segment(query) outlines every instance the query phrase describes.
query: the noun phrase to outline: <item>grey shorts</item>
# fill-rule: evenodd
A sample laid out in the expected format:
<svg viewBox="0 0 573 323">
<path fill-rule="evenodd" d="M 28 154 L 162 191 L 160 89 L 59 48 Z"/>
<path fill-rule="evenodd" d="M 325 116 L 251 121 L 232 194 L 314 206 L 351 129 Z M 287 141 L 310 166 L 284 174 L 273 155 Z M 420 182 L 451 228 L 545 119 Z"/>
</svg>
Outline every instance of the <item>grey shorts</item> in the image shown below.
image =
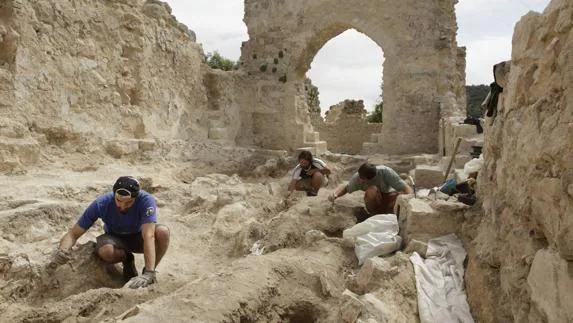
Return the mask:
<svg viewBox="0 0 573 323">
<path fill-rule="evenodd" d="M 122 249 L 134 253 L 143 253 L 144 247 L 142 232 L 137 233 L 123 234 L 109 233 L 105 233 L 97 237 L 97 242 L 96 247 L 98 250 L 102 247 L 109 244 L 115 247 L 113 248 Z M 161 226 L 166 227 L 163 225 L 157 223 L 156 229 Z"/>
<path fill-rule="evenodd" d="M 311 183 L 312 179 L 310 178 L 304 178 L 300 179 L 298 184 L 300 188 L 301 188 L 304 190 L 310 190 L 312 189 L 312 185 Z M 322 187 L 326 187 L 328 184 L 328 177 L 324 176 L 323 175 L 323 180 Z"/>
</svg>

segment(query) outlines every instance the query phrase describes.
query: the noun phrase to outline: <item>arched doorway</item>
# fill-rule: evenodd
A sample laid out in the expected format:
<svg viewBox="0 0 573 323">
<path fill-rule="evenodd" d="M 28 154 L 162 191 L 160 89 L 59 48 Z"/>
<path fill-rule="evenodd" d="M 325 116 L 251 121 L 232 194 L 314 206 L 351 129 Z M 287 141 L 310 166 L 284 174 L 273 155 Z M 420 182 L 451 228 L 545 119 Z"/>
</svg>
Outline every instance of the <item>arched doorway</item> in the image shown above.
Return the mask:
<svg viewBox="0 0 573 323">
<path fill-rule="evenodd" d="M 382 101 L 382 81 L 384 57 L 382 49 L 373 41 L 365 35 L 353 29 L 349 29 L 327 42 L 316 54 L 306 75 L 305 89 L 308 96 L 309 113 L 314 130 L 320 132 L 320 140 L 326 141 L 328 150 L 335 153 L 357 154 L 362 152 L 363 143 L 371 141 L 371 137 L 376 137 L 381 133 L 382 123 L 368 123 L 369 115 L 374 113 L 375 106 Z M 381 121 L 375 118 L 369 118 L 375 121 Z"/>
</svg>

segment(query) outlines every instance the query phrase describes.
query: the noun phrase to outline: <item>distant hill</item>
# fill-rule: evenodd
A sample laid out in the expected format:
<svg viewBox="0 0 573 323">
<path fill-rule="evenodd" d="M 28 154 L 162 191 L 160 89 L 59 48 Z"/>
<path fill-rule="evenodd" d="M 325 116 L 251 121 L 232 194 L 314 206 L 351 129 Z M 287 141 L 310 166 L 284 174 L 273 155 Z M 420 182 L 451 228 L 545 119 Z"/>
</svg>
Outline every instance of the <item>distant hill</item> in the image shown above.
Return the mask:
<svg viewBox="0 0 573 323">
<path fill-rule="evenodd" d="M 477 117 L 483 117 L 483 112 L 481 107 L 481 103 L 485 100 L 490 89 L 489 85 L 470 85 L 466 87 L 467 105 L 467 112 L 468 116 Z"/>
</svg>

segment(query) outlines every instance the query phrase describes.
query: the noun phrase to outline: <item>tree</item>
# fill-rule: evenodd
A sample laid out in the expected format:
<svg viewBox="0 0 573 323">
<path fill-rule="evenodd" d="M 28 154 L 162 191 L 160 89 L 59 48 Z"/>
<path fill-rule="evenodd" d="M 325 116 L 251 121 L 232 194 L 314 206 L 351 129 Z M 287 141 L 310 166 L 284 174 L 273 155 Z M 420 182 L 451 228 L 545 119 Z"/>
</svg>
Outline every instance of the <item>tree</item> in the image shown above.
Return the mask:
<svg viewBox="0 0 573 323">
<path fill-rule="evenodd" d="M 375 107 L 374 111 L 367 116 L 367 118 L 368 122 L 373 123 L 382 123 L 383 121 L 383 116 L 382 118 L 383 112 L 383 101 L 380 101 L 379 103 L 375 105 Z"/>
<path fill-rule="evenodd" d="M 379 97 L 380 102 L 375 105 L 375 107 L 374 111 L 367 116 L 367 118 L 368 122 L 373 123 L 382 123 L 383 121 L 383 81 L 380 86 L 381 92 L 380 96 Z"/>
<path fill-rule="evenodd" d="M 206 62 L 211 68 L 215 69 L 219 69 L 225 71 L 237 70 L 240 66 L 240 62 L 236 62 L 222 56 L 220 54 L 217 50 L 212 53 L 208 53 L 206 58 L 207 58 Z"/>
<path fill-rule="evenodd" d="M 478 118 L 483 117 L 483 110 L 481 106 L 482 103 L 488 95 L 490 88 L 488 85 L 470 85 L 466 87 L 467 115 Z"/>
</svg>

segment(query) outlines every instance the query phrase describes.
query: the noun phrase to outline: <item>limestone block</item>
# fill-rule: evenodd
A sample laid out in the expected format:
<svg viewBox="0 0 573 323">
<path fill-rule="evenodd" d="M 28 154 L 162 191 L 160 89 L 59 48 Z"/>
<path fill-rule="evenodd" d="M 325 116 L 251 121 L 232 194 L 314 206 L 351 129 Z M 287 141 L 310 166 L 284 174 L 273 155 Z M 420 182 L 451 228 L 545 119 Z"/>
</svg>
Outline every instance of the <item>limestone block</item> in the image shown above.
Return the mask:
<svg viewBox="0 0 573 323">
<path fill-rule="evenodd" d="M 321 231 L 317 230 L 310 230 L 306 232 L 304 237 L 305 239 L 305 243 L 308 245 L 310 245 L 317 241 L 326 239 L 327 237 L 325 233 Z"/>
<path fill-rule="evenodd" d="M 356 281 L 359 288 L 364 291 L 369 290 L 375 290 L 377 286 L 380 286 L 381 282 L 389 279 L 397 275 L 399 271 L 397 266 L 393 266 L 390 262 L 383 258 L 377 257 L 367 259 L 356 277 Z"/>
<path fill-rule="evenodd" d="M 438 212 L 462 212 L 462 213 L 469 208 L 471 207 L 467 205 L 459 202 L 456 202 L 448 201 L 437 199 L 439 200 L 433 201 L 430 204 L 433 209 Z"/>
<path fill-rule="evenodd" d="M 315 142 L 320 141 L 320 139 L 319 132 L 313 131 L 311 132 L 305 132 L 304 139 L 305 142 Z"/>
<path fill-rule="evenodd" d="M 418 188 L 430 188 L 441 185 L 443 182 L 444 177 L 442 168 L 439 166 L 421 165 L 417 165 L 415 169 L 412 172 L 417 189 Z"/>
<path fill-rule="evenodd" d="M 9 138 L 0 138 L 0 173 L 19 171 L 25 166 L 32 165 L 39 161 L 40 152 L 40 148 L 37 142 L 32 138 L 23 138 L 21 139 Z"/>
<path fill-rule="evenodd" d="M 531 291 L 532 310 L 537 311 L 544 321 L 551 322 L 573 322 L 573 317 L 573 278 L 569 272 L 570 264 L 565 260 L 560 258 L 559 254 L 551 250 L 543 249 L 537 252 L 535 256 L 527 279 L 527 283 Z"/>
<path fill-rule="evenodd" d="M 111 156 L 118 159 L 126 155 L 130 155 L 136 153 L 139 149 L 139 142 L 136 140 L 127 140 L 118 139 L 114 140 L 107 141 L 106 148 L 106 152 Z"/>
<path fill-rule="evenodd" d="M 342 322 L 353 323 L 358 319 L 363 310 L 364 304 L 358 297 L 358 295 L 354 293 L 347 289 L 342 294 L 340 302 L 340 317 Z"/>
<path fill-rule="evenodd" d="M 456 138 L 460 137 L 463 138 L 472 138 L 478 135 L 475 125 L 463 124 L 454 124 L 453 127 L 453 137 Z"/>
<path fill-rule="evenodd" d="M 407 245 L 404 251 L 406 253 L 410 254 L 414 252 L 416 252 L 421 256 L 425 258 L 428 246 L 426 240 L 426 242 L 415 239 L 411 239 L 409 243 Z"/>
<path fill-rule="evenodd" d="M 471 160 L 472 159 L 471 155 L 467 154 L 457 153 L 453 165 L 454 170 L 455 169 L 463 169 L 465 164 Z M 451 156 L 446 156 L 442 157 L 439 163 L 440 167 L 445 171 L 447 168 L 450 162 Z"/>
<path fill-rule="evenodd" d="M 414 198 L 408 199 L 398 199 L 398 203 L 400 208 L 400 234 L 407 245 L 413 237 L 422 235 L 428 238 L 438 237 L 446 234 L 458 232 L 464 220 L 463 211 L 437 211 L 431 205 L 431 201 Z M 442 200 L 440 203 L 449 203 Z"/>
<path fill-rule="evenodd" d="M 142 151 L 150 151 L 154 150 L 156 145 L 156 141 L 155 140 L 147 139 L 142 139 L 138 141 L 138 143 L 139 149 Z"/>
<path fill-rule="evenodd" d="M 329 276 L 326 271 L 320 274 L 321 293 L 322 291 L 323 296 L 328 297 L 338 296 L 340 293 L 342 288 L 338 287 L 336 283 L 336 279 L 329 278 Z"/>
</svg>

